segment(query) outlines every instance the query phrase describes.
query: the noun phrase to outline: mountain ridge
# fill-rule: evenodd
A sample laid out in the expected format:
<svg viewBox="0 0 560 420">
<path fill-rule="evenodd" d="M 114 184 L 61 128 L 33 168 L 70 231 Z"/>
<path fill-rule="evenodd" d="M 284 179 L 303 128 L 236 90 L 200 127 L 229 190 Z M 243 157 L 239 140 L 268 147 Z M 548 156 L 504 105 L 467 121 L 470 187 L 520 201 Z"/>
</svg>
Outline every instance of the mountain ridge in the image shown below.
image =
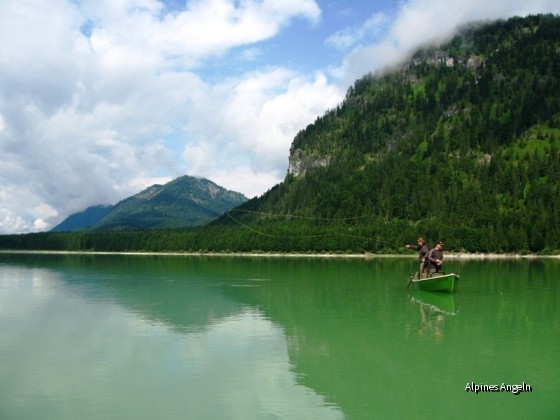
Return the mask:
<svg viewBox="0 0 560 420">
<path fill-rule="evenodd" d="M 104 211 L 99 210 L 100 206 L 92 206 L 82 212 L 70 216 L 50 231 L 54 232 L 82 230 L 89 230 L 96 231 L 136 229 L 172 229 L 196 226 L 204 224 L 218 217 L 226 211 L 248 200 L 243 194 L 225 189 L 209 180 L 185 175 L 175 179 L 163 185 L 155 184 L 111 206 L 101 206 Z M 84 223 L 78 223 L 84 219 Z"/>
</svg>

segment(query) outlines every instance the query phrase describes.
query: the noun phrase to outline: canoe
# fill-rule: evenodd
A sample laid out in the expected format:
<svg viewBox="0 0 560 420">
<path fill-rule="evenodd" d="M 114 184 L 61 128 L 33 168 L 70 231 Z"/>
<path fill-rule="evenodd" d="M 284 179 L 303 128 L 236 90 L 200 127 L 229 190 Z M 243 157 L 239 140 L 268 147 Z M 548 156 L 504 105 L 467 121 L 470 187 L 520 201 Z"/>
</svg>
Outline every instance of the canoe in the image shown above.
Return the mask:
<svg viewBox="0 0 560 420">
<path fill-rule="evenodd" d="M 420 290 L 428 291 L 432 291 L 445 292 L 452 293 L 456 287 L 456 283 L 459 278 L 458 274 L 452 273 L 448 274 L 435 272 L 424 278 L 419 278 L 418 272 L 411 276 L 409 284 L 410 286 L 410 283 Z"/>
</svg>

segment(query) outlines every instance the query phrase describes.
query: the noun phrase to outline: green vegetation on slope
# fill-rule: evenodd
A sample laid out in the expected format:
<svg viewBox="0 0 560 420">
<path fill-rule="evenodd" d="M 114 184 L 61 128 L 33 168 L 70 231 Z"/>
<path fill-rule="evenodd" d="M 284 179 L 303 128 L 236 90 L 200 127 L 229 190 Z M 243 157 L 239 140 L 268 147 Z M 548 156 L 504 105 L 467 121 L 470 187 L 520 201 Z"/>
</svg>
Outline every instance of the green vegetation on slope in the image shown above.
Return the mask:
<svg viewBox="0 0 560 420">
<path fill-rule="evenodd" d="M 514 19 L 483 26 L 474 25 L 464 30 L 446 45 L 417 52 L 405 66 L 383 76 L 369 75 L 357 81 L 342 104 L 299 133 L 291 146 L 292 167 L 312 168 L 304 172 L 288 175 L 284 183 L 257 200 L 241 207 L 257 211 L 333 219 L 347 219 L 344 224 L 371 230 L 371 236 L 384 231 L 388 241 L 400 243 L 421 233 L 431 239 L 444 238 L 452 248 L 473 251 L 539 251 L 560 249 L 560 154 L 560 18 L 548 15 Z M 334 221 L 314 220 L 316 224 L 333 225 Z M 380 226 L 386 224 L 398 227 L 397 232 Z M 242 220 L 247 223 L 255 217 L 246 215 Z"/>
<path fill-rule="evenodd" d="M 227 190 L 206 179 L 187 176 L 182 176 L 162 185 L 153 185 L 137 194 L 119 202 L 115 206 L 99 207 L 91 207 L 85 211 L 71 216 L 53 229 L 53 231 L 104 230 L 163 229 L 172 229 L 196 226 L 205 224 L 220 216 L 226 211 L 247 201 L 246 197 L 239 193 Z"/>
</svg>

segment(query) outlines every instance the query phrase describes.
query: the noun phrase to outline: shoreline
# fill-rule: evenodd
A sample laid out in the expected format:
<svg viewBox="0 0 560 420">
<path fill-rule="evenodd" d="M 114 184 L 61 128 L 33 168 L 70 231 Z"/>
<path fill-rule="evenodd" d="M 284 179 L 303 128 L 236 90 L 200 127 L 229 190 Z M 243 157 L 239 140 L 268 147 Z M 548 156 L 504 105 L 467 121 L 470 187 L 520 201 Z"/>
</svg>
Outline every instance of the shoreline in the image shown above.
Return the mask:
<svg viewBox="0 0 560 420">
<path fill-rule="evenodd" d="M 124 252 L 110 251 L 69 251 L 47 250 L 0 250 L 0 254 L 28 254 L 51 255 L 120 255 L 143 256 L 183 256 L 228 257 L 247 257 L 270 258 L 337 258 L 360 259 L 391 258 L 405 258 L 416 257 L 416 253 L 404 254 L 375 254 L 371 253 L 355 254 L 315 253 L 298 253 L 234 252 L 160 252 L 128 251 Z M 444 254 L 445 260 L 499 260 L 530 259 L 560 259 L 560 254 L 550 255 L 524 254 L 471 253 L 465 253 L 449 252 Z"/>
</svg>

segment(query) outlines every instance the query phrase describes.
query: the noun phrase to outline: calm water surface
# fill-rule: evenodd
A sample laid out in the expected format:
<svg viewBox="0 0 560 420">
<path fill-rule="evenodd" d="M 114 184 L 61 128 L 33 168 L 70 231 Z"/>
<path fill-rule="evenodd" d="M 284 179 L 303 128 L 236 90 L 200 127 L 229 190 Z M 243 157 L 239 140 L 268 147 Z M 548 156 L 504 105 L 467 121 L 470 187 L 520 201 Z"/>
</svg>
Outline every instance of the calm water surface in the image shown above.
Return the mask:
<svg viewBox="0 0 560 420">
<path fill-rule="evenodd" d="M 335 419 L 406 418 L 428 419 L 461 418 L 560 419 L 560 262 L 555 260 L 472 262 L 448 261 L 447 270 L 461 274 L 460 286 L 454 296 L 406 291 L 407 274 L 415 269 L 414 258 L 342 259 L 297 259 L 212 257 L 0 254 L 0 419 Z M 529 384 L 533 392 L 466 392 L 466 386 L 472 382 L 476 385 Z"/>
</svg>

